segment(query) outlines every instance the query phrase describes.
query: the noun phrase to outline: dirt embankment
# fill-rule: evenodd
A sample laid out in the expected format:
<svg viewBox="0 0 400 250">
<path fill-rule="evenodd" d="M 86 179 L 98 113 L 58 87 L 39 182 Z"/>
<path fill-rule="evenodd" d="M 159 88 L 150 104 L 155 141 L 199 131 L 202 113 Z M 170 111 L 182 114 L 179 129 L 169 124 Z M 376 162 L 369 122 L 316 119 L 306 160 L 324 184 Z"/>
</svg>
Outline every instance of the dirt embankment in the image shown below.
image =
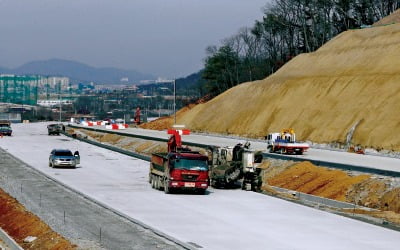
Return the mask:
<svg viewBox="0 0 400 250">
<path fill-rule="evenodd" d="M 104 133 L 95 132 L 82 129 L 69 129 L 67 132 L 71 134 L 79 134 L 82 136 L 87 136 L 88 139 L 91 139 L 99 142 L 106 143 L 110 144 L 123 149 L 136 152 L 142 154 L 149 155 L 155 152 L 167 152 L 167 147 L 166 143 L 162 142 L 158 142 L 139 139 L 131 137 L 126 137 L 114 134 Z"/>
<path fill-rule="evenodd" d="M 327 198 L 359 205 L 379 210 L 380 211 L 367 212 L 373 216 L 385 219 L 394 223 L 400 224 L 400 181 L 393 178 L 373 176 L 362 174 L 352 174 L 339 170 L 334 170 L 322 167 L 318 167 L 308 162 L 303 162 L 294 164 L 293 162 L 277 163 L 266 161 L 263 168 L 263 185 L 262 189 L 268 192 L 272 191 L 270 186 L 275 186 Z M 356 213 L 368 213 L 365 211 L 361 210 L 357 210 Z M 354 210 L 348 212 L 354 213 Z"/>
<path fill-rule="evenodd" d="M 11 197 L 0 188 L 0 227 L 4 230 L 24 249 L 43 249 L 62 250 L 77 249 L 77 246 L 72 244 L 60 235 L 52 230 L 50 227 L 43 222 L 35 215 L 27 211 L 18 201 Z M 30 243 L 24 243 L 24 239 L 29 236 L 37 237 L 37 239 Z"/>
<path fill-rule="evenodd" d="M 154 121 L 142 124 L 139 126 L 140 128 L 158 130 L 163 130 L 171 128 L 174 124 L 174 117 L 162 117 Z M 185 113 L 190 112 L 190 110 L 194 108 L 197 104 L 189 104 L 189 105 L 182 108 L 183 109 L 178 110 L 176 114 L 177 120 L 181 119 L 181 117 L 183 117 Z"/>
<path fill-rule="evenodd" d="M 347 31 L 339 35 L 313 53 L 302 54 L 294 58 L 273 75 L 263 80 L 241 84 L 225 92 L 206 103 L 187 108 L 177 115 L 177 122 L 194 131 L 202 131 L 225 134 L 231 134 L 259 138 L 270 132 L 274 132 L 289 127 L 295 128 L 298 140 L 307 140 L 317 143 L 332 143 L 345 144 L 348 133 L 354 127 L 352 144 L 370 148 L 400 151 L 400 141 L 398 136 L 392 136 L 400 133 L 400 123 L 396 115 L 400 109 L 400 59 L 400 23 L 386 26 Z M 171 119 L 167 118 L 142 127 L 159 129 L 171 124 Z"/>
<path fill-rule="evenodd" d="M 374 27 L 382 25 L 394 24 L 395 23 L 400 23 L 400 9 L 399 9 L 395 11 L 395 12 L 388 16 L 383 18 L 379 21 L 372 25 L 374 26 Z"/>
</svg>

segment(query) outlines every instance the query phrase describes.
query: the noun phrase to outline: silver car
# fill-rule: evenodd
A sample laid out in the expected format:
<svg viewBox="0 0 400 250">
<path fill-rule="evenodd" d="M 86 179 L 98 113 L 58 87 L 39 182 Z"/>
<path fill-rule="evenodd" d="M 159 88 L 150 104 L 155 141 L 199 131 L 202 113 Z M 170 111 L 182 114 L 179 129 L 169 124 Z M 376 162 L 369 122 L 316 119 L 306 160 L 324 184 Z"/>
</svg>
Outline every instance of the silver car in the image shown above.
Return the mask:
<svg viewBox="0 0 400 250">
<path fill-rule="evenodd" d="M 66 149 L 53 149 L 50 154 L 49 159 L 49 167 L 71 167 L 76 168 L 76 165 L 80 164 L 80 156 L 78 151 L 75 151 L 74 155 L 70 150 Z"/>
</svg>

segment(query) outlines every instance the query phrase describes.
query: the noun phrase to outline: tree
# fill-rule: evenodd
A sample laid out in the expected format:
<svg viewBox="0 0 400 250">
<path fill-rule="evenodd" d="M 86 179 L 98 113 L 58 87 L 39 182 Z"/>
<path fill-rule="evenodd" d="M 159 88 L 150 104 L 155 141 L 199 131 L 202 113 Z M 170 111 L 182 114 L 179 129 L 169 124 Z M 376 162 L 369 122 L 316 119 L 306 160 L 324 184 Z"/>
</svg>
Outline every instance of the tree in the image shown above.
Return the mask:
<svg viewBox="0 0 400 250">
<path fill-rule="evenodd" d="M 256 22 L 252 28 L 241 28 L 238 33 L 228 38 L 224 39 L 221 46 L 209 46 L 206 50 L 207 56 L 202 74 L 203 84 L 203 89 L 215 95 L 243 82 L 262 79 L 274 72 L 296 55 L 314 51 L 338 34 L 349 29 L 359 28 L 366 25 L 370 25 L 399 8 L 400 0 L 390 0 L 386 1 L 380 0 L 274 0 L 264 8 L 264 16 L 262 20 Z"/>
</svg>

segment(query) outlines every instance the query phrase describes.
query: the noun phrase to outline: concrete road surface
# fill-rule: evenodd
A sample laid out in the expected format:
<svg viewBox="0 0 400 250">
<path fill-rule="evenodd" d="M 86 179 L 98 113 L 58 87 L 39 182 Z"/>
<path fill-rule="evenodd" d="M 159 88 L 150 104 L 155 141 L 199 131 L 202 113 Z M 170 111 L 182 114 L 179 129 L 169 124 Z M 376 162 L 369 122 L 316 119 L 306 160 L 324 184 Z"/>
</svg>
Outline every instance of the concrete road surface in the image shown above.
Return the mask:
<svg viewBox="0 0 400 250">
<path fill-rule="evenodd" d="M 400 172 L 400 158 L 387 157 L 372 155 L 364 155 L 339 151 L 327 150 L 311 148 L 303 155 L 292 155 L 290 156 L 308 160 L 314 160 L 361 166 L 382 170 L 386 170 Z M 239 142 L 244 143 L 246 140 L 242 138 L 239 139 L 222 136 L 218 136 L 198 134 L 192 134 L 187 136 L 183 136 L 182 138 L 184 142 L 191 142 L 209 145 L 228 146 L 234 146 Z M 137 128 L 129 128 L 125 130 L 119 130 L 117 132 L 135 134 L 145 136 L 156 137 L 166 139 L 170 136 L 164 131 L 149 130 Z M 259 150 L 267 152 L 267 143 L 260 140 L 249 140 L 251 143 L 251 148 L 255 150 Z M 93 128 L 109 131 L 103 126 L 94 126 Z"/>
<path fill-rule="evenodd" d="M 6 137 L 0 140 L 0 147 L 21 159 L 33 167 L 49 175 L 63 183 L 123 213 L 184 242 L 205 249 L 354 249 L 397 249 L 400 244 L 400 233 L 398 232 L 289 202 L 261 194 L 239 190 L 222 190 L 210 189 L 206 195 L 179 194 L 167 195 L 160 191 L 152 190 L 148 181 L 148 167 L 149 163 L 64 137 L 64 136 L 47 136 L 46 124 L 38 123 L 34 124 L 13 124 L 13 137 Z M 48 167 L 48 155 L 52 148 L 68 148 L 74 151 L 79 149 L 81 156 L 81 165 L 76 169 L 53 169 Z"/>
</svg>

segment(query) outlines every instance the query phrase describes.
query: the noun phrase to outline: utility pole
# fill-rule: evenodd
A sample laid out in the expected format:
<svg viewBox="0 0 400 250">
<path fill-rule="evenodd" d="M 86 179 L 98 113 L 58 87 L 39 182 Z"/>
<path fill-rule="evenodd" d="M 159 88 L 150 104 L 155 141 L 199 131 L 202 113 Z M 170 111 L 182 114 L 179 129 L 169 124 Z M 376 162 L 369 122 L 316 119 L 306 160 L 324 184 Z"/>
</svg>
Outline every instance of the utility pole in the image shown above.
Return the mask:
<svg viewBox="0 0 400 250">
<path fill-rule="evenodd" d="M 174 118 L 174 126 L 176 123 L 176 79 L 174 79 L 174 102 L 173 106 Z"/>
<path fill-rule="evenodd" d="M 62 120 L 62 114 L 61 116 L 62 112 L 62 107 L 61 92 L 61 82 L 59 82 L 59 98 L 60 104 L 59 117 L 59 121 L 61 124 Z"/>
</svg>

